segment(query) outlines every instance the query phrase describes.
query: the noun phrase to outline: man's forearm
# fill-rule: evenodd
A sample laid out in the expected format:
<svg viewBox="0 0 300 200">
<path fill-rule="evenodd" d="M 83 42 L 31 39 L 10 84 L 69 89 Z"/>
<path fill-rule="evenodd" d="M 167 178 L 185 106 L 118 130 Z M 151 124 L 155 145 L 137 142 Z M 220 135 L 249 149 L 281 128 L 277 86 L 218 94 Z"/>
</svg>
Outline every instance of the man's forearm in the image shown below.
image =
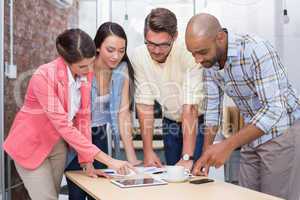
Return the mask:
<svg viewBox="0 0 300 200">
<path fill-rule="evenodd" d="M 196 132 L 198 128 L 198 113 L 197 106 L 191 105 L 184 105 L 183 107 L 182 120 L 183 140 L 183 145 L 182 154 L 187 154 L 191 156 L 193 155 L 196 143 Z"/>
<path fill-rule="evenodd" d="M 205 150 L 209 145 L 213 144 L 214 140 L 218 130 L 218 126 L 214 126 L 210 127 L 205 127 L 204 136 L 203 150 Z"/>
<path fill-rule="evenodd" d="M 248 125 L 247 125 L 235 134 L 233 135 L 229 138 L 227 140 L 228 143 L 233 150 L 237 148 L 243 146 L 241 145 L 247 144 L 251 142 L 264 134 L 264 133 L 262 130 L 251 124 L 250 124 Z"/>
<path fill-rule="evenodd" d="M 143 145 L 144 153 L 146 153 L 153 150 L 152 147 L 153 130 L 154 120 L 154 110 L 153 106 L 149 105 L 139 104 L 137 104 L 137 110 L 140 127 L 141 131 L 141 135 L 143 140 Z"/>
</svg>

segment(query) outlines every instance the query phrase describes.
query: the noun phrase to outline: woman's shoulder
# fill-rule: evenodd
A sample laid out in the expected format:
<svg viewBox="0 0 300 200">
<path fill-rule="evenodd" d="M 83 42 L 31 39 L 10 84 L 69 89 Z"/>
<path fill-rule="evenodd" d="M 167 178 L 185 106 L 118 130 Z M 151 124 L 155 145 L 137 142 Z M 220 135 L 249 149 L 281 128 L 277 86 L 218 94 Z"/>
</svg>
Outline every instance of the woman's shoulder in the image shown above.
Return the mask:
<svg viewBox="0 0 300 200">
<path fill-rule="evenodd" d="M 37 67 L 36 72 L 35 70 L 34 75 L 47 75 L 51 73 L 53 73 L 57 71 L 57 66 L 56 68 L 57 64 L 55 59 L 54 61 L 48 62 L 50 63 L 45 63 Z"/>
<path fill-rule="evenodd" d="M 127 63 L 123 61 L 123 62 L 120 63 L 113 71 L 113 77 L 111 77 L 115 80 L 123 80 L 124 76 L 126 78 L 128 78 L 128 70 Z"/>
<path fill-rule="evenodd" d="M 123 71 L 128 68 L 126 67 L 128 66 L 127 62 L 123 61 L 119 63 L 115 70 L 118 71 Z"/>
<path fill-rule="evenodd" d="M 34 73 L 33 76 L 41 76 L 47 79 L 65 79 L 66 75 L 66 70 L 65 66 L 61 61 L 59 58 L 56 59 L 48 63 L 43 64 L 38 67 Z"/>
<path fill-rule="evenodd" d="M 113 73 L 116 77 L 116 75 L 120 76 L 118 75 L 124 75 L 122 76 L 127 75 L 128 75 L 128 66 L 127 62 L 123 61 L 113 70 Z"/>
</svg>

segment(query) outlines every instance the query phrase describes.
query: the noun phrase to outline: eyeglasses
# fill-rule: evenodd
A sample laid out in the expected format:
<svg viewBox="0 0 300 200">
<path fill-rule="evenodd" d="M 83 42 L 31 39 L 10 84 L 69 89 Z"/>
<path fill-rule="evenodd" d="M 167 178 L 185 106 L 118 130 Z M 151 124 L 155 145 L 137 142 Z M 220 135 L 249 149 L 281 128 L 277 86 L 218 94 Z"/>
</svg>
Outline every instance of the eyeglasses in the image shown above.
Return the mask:
<svg viewBox="0 0 300 200">
<path fill-rule="evenodd" d="M 147 47 L 152 50 L 155 50 L 153 49 L 158 48 L 162 50 L 167 50 L 172 46 L 173 42 L 174 41 L 163 43 L 159 43 L 161 44 L 154 43 L 150 41 L 145 40 L 144 42 Z"/>
</svg>

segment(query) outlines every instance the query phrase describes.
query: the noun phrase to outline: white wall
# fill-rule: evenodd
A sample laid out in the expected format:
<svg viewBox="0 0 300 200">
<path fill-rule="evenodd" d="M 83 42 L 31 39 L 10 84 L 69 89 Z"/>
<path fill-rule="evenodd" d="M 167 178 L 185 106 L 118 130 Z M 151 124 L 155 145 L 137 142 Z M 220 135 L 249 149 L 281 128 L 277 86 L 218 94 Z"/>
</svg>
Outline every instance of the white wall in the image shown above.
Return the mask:
<svg viewBox="0 0 300 200">
<path fill-rule="evenodd" d="M 94 37 L 97 29 L 96 18 L 96 0 L 92 1 L 80 1 L 79 4 L 79 28 L 87 32 L 92 37 Z"/>
<path fill-rule="evenodd" d="M 298 0 L 287 0 L 287 4 L 288 12 L 290 18 L 290 22 L 283 27 L 283 35 L 281 36 L 283 39 L 283 60 L 288 69 L 288 73 L 291 81 L 298 92 L 299 95 L 300 93 L 300 66 L 298 56 L 300 56 L 300 11 L 299 13 L 300 7 L 300 1 Z"/>
<path fill-rule="evenodd" d="M 290 21 L 287 25 L 283 23 L 283 0 L 205 0 L 197 0 L 197 12 L 207 12 L 215 15 L 220 21 L 223 26 L 228 28 L 233 31 L 243 33 L 254 33 L 270 41 L 278 51 L 283 63 L 286 67 L 288 71 L 288 74 L 293 85 L 300 93 L 300 79 L 297 74 L 300 67 L 297 61 L 298 52 L 300 52 L 300 0 L 287 0 L 286 5 Z"/>
<path fill-rule="evenodd" d="M 88 33 L 93 39 L 99 26 L 103 23 L 110 20 L 110 3 L 109 5 L 110 0 L 84 0 L 80 0 L 79 3 L 79 28 L 80 28 Z M 99 2 L 97 6 L 97 1 Z"/>
</svg>

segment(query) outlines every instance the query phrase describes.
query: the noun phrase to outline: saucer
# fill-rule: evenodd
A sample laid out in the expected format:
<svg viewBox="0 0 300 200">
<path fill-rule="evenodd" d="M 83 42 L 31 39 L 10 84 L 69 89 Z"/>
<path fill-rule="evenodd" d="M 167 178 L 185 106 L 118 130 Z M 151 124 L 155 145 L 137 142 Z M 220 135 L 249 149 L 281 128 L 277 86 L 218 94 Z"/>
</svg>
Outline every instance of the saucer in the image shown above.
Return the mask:
<svg viewBox="0 0 300 200">
<path fill-rule="evenodd" d="M 178 178 L 174 179 L 168 177 L 167 173 L 164 173 L 160 175 L 160 178 L 168 182 L 173 183 L 178 183 L 187 181 L 189 179 L 189 175 L 187 174 L 186 174 L 182 177 L 179 179 Z"/>
</svg>

